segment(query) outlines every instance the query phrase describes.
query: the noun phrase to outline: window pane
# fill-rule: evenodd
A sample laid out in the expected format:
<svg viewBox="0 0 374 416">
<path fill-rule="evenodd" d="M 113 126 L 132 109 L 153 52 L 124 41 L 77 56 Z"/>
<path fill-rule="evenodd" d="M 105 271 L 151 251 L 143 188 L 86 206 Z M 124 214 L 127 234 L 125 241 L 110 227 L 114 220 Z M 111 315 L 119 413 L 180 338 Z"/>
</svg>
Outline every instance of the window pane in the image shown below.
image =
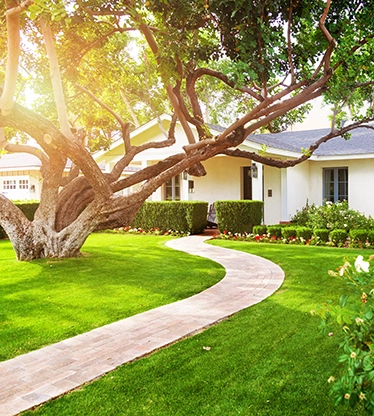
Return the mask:
<svg viewBox="0 0 374 416">
<path fill-rule="evenodd" d="M 323 198 L 328 201 L 335 202 L 339 201 L 348 200 L 348 168 L 331 168 L 327 169 L 324 169 L 324 173 L 323 178 L 324 178 L 323 187 Z"/>
<path fill-rule="evenodd" d="M 180 176 L 178 175 L 167 182 L 164 187 L 165 191 L 164 196 L 165 200 L 171 201 L 172 200 L 180 200 L 181 193 L 180 188 Z"/>
</svg>

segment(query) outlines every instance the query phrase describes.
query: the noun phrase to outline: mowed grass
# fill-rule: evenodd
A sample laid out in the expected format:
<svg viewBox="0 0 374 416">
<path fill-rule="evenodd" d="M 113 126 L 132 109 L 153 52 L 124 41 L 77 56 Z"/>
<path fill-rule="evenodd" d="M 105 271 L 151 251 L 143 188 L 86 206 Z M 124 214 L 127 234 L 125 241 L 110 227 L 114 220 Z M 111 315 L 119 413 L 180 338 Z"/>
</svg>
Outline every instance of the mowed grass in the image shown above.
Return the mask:
<svg viewBox="0 0 374 416">
<path fill-rule="evenodd" d="M 45 259 L 28 262 L 20 262 L 16 260 L 14 252 L 9 241 L 0 240 L 0 362 L 21 354 L 147 310 L 188 297 L 214 284 L 225 275 L 222 267 L 208 260 L 195 257 L 167 248 L 164 244 L 170 237 L 120 235 L 111 234 L 92 234 L 82 249 L 84 254 L 81 258 L 59 260 Z"/>
<path fill-rule="evenodd" d="M 337 376 L 341 368 L 337 362 L 339 344 L 341 336 L 337 330 L 332 337 L 323 336 L 318 329 L 319 318 L 311 316 L 309 312 L 327 299 L 338 299 L 341 293 L 341 287 L 338 281 L 327 274 L 328 270 L 340 266 L 344 256 L 370 255 L 370 251 L 233 242 L 216 240 L 212 244 L 250 252 L 267 258 L 281 265 L 287 275 L 283 286 L 273 295 L 264 301 L 237 314 L 209 329 L 191 338 L 184 340 L 141 360 L 124 365 L 117 370 L 78 390 L 46 404 L 33 412 L 29 411 L 25 415 L 72 415 L 187 416 L 229 416 L 234 415 L 267 416 L 329 416 L 333 415 L 356 416 L 365 414 L 362 408 L 334 407 L 327 379 L 332 375 Z"/>
</svg>

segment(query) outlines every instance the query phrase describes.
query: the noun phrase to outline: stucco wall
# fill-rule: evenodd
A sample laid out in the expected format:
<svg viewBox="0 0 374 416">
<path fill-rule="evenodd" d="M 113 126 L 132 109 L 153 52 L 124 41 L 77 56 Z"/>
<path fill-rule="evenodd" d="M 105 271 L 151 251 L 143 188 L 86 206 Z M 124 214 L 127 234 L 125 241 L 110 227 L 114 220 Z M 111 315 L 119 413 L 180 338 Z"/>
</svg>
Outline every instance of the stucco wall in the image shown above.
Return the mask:
<svg viewBox="0 0 374 416">
<path fill-rule="evenodd" d="M 282 220 L 286 221 L 290 220 L 293 215 L 299 210 L 304 207 L 309 199 L 310 189 L 310 165 L 308 161 L 306 161 L 294 167 L 287 169 L 287 183 L 288 203 L 287 218 L 283 218 Z M 322 176 L 320 180 L 322 183 Z"/>
<path fill-rule="evenodd" d="M 264 223 L 269 225 L 278 223 L 281 219 L 281 170 L 279 169 L 267 166 L 264 166 Z"/>
<path fill-rule="evenodd" d="M 373 179 L 374 169 L 374 160 L 368 159 L 361 159 L 359 160 L 333 161 L 310 162 L 310 203 L 315 203 L 317 206 L 322 204 L 323 193 L 322 174 L 323 168 L 348 167 L 348 198 L 350 208 L 357 210 L 368 216 L 374 217 L 374 183 Z"/>
<path fill-rule="evenodd" d="M 212 203 L 217 200 L 238 200 L 242 198 L 242 167 L 247 166 L 251 166 L 251 161 L 246 159 L 218 156 L 212 159 L 202 162 L 208 174 L 206 176 L 198 178 L 192 178 L 195 183 L 195 192 L 193 195 L 193 200 L 203 200 Z"/>
</svg>

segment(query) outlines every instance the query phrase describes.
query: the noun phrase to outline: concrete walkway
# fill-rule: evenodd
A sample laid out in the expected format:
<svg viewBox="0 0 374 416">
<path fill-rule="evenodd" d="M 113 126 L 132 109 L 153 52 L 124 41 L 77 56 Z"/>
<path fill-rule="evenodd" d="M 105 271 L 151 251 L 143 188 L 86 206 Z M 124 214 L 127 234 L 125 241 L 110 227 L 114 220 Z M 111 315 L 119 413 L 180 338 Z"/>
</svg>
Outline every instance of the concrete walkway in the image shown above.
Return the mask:
<svg viewBox="0 0 374 416">
<path fill-rule="evenodd" d="M 142 313 L 43 348 L 0 363 L 0 416 L 11 416 L 59 396 L 97 378 L 123 364 L 134 360 L 200 331 L 243 309 L 259 302 L 267 297 L 280 287 L 284 278 L 284 274 L 280 267 L 265 259 L 241 252 L 205 244 L 206 236 L 191 236 L 170 241 L 166 244 L 172 248 L 212 259 L 225 267 L 226 275 L 218 284 L 192 297 Z"/>
</svg>

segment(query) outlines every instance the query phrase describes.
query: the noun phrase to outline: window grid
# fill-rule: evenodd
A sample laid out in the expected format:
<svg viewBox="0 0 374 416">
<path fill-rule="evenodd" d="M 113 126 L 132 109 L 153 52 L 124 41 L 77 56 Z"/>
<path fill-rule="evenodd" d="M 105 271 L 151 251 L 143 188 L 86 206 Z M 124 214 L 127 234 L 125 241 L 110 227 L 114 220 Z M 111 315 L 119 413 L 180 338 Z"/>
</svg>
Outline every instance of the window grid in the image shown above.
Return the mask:
<svg viewBox="0 0 374 416">
<path fill-rule="evenodd" d="M 22 180 L 19 180 L 19 189 L 28 189 L 29 187 L 28 180 L 26 179 Z"/>
<path fill-rule="evenodd" d="M 4 180 L 3 183 L 3 189 L 6 190 L 16 189 L 16 180 Z"/>
<path fill-rule="evenodd" d="M 171 200 L 179 201 L 180 199 L 180 177 L 178 174 L 178 176 L 171 178 L 165 185 L 165 200 L 168 201 L 173 201 Z"/>
<path fill-rule="evenodd" d="M 323 199 L 326 201 L 335 202 L 344 200 L 348 201 L 348 168 L 328 168 L 324 169 L 323 178 Z"/>
</svg>

